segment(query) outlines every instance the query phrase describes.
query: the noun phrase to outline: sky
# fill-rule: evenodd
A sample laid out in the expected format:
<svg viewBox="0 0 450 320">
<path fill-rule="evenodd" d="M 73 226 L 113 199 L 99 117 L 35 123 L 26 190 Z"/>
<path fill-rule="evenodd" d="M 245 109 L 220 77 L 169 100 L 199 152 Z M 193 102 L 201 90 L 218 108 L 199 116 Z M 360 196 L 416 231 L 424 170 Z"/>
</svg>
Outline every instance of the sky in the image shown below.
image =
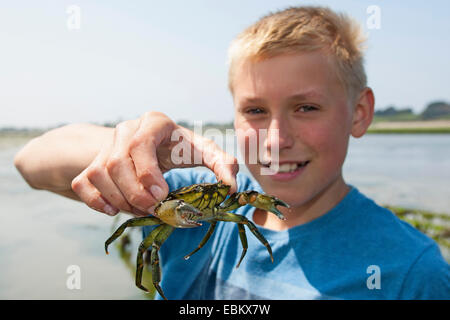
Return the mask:
<svg viewBox="0 0 450 320">
<path fill-rule="evenodd" d="M 14 1 L 0 0 L 0 127 L 49 127 L 65 123 L 90 122 L 100 123 L 137 118 L 146 111 L 162 111 L 176 121 L 230 122 L 233 118 L 232 100 L 227 88 L 227 49 L 233 38 L 246 27 L 268 13 L 296 5 L 322 5 L 348 14 L 361 23 L 368 37 L 365 63 L 369 86 L 374 89 L 377 110 L 393 105 L 399 108 L 411 108 L 417 113 L 422 111 L 428 103 L 439 100 L 450 102 L 450 2 L 445 0 L 427 1 L 393 1 L 339 0 L 331 1 L 238 0 L 220 1 L 205 0 L 131 1 L 92 0 Z M 374 20 L 375 11 L 370 11 L 371 5 L 377 5 L 379 20 Z"/>
</svg>

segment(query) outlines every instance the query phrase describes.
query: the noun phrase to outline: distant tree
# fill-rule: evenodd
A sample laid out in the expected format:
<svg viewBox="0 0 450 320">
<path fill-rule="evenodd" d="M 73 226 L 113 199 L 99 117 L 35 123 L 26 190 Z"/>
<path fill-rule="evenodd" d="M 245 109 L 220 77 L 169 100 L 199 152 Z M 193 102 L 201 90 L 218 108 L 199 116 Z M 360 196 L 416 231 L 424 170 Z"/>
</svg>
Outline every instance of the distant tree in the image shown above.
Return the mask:
<svg viewBox="0 0 450 320">
<path fill-rule="evenodd" d="M 177 122 L 178 125 L 183 127 L 186 128 L 191 128 L 192 126 L 188 121 L 184 120 L 181 120 Z"/>
<path fill-rule="evenodd" d="M 395 106 L 388 106 L 387 108 L 383 110 L 379 110 L 375 111 L 375 115 L 380 116 L 391 116 L 402 115 L 413 114 L 413 110 L 410 108 L 397 109 Z"/>
<path fill-rule="evenodd" d="M 426 108 L 421 114 L 421 118 L 425 120 L 442 118 L 443 117 L 447 118 L 450 117 L 450 104 L 447 103 L 442 101 L 438 101 L 436 102 L 430 103 Z"/>
</svg>

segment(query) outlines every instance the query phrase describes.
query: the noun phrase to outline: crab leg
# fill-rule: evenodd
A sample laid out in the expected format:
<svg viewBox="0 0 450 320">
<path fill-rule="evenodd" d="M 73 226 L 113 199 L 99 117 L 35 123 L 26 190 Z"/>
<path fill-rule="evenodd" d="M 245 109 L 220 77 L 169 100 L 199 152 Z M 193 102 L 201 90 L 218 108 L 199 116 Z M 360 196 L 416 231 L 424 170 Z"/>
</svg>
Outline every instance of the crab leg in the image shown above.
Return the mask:
<svg viewBox="0 0 450 320">
<path fill-rule="evenodd" d="M 222 212 L 217 214 L 216 220 L 222 221 L 233 222 L 243 225 L 247 225 L 251 231 L 256 237 L 267 249 L 270 255 L 271 260 L 273 264 L 273 257 L 271 248 L 268 242 L 261 233 L 260 233 L 255 225 L 245 217 L 240 215 L 228 212 Z M 241 257 L 241 261 L 246 250 L 247 249 L 242 240 L 242 235 L 241 237 L 241 241 L 244 247 L 244 251 Z M 241 229 L 239 234 L 242 234 Z M 239 261 L 238 267 L 240 263 Z M 245 243 L 246 245 L 246 240 Z"/>
<path fill-rule="evenodd" d="M 108 252 L 108 246 L 123 233 L 126 228 L 128 227 L 143 226 L 160 224 L 163 222 L 162 221 L 155 217 L 141 217 L 139 218 L 134 218 L 130 219 L 125 222 L 106 240 L 105 245 L 105 250 L 106 254 L 110 254 Z"/>
<path fill-rule="evenodd" d="M 242 261 L 247 251 L 248 246 L 247 241 L 244 225 L 240 224 L 236 225 L 238 226 L 239 234 L 241 242 L 243 249 L 240 259 L 237 265 L 236 264 L 236 268 L 239 268 L 240 264 Z"/>
<path fill-rule="evenodd" d="M 152 246 L 151 254 L 152 276 L 152 281 L 155 288 L 162 297 L 167 300 L 164 294 L 162 289 L 159 284 L 161 280 L 161 271 L 159 263 L 159 256 L 158 252 L 161 246 L 164 242 L 170 235 L 175 228 L 167 224 L 161 226 L 161 229 L 155 237 Z"/>
<path fill-rule="evenodd" d="M 216 221 L 212 221 L 208 230 L 204 237 L 199 244 L 197 248 L 190 253 L 185 256 L 184 259 L 187 260 L 195 253 L 203 247 L 206 242 L 207 242 L 214 231 L 217 222 Z"/>
<path fill-rule="evenodd" d="M 136 268 L 135 283 L 137 287 L 147 292 L 149 292 L 149 290 L 142 285 L 142 276 L 143 272 L 144 262 L 143 256 L 146 251 L 153 243 L 156 236 L 163 229 L 164 225 L 160 225 L 150 232 L 150 233 L 140 244 L 138 250 L 136 264 Z"/>
<path fill-rule="evenodd" d="M 282 220 L 286 219 L 285 218 L 282 213 L 278 210 L 277 206 L 281 206 L 289 208 L 289 205 L 283 201 L 275 197 L 253 191 L 245 191 L 243 192 L 235 193 L 232 195 L 221 204 L 219 211 L 222 212 L 226 212 L 234 210 L 240 207 L 248 204 L 254 207 L 274 213 L 276 216 Z"/>
</svg>

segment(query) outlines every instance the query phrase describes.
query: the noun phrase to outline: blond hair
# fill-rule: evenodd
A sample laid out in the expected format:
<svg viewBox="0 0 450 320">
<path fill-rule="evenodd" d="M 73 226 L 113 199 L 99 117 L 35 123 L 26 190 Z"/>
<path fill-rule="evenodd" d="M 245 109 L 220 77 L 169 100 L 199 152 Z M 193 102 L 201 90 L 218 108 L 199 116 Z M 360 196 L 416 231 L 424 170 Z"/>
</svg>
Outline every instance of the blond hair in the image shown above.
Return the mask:
<svg viewBox="0 0 450 320">
<path fill-rule="evenodd" d="M 229 88 L 233 94 L 233 80 L 235 68 L 239 61 L 250 59 L 257 61 L 288 53 L 309 52 L 317 50 L 323 50 L 333 58 L 335 62 L 337 75 L 344 85 L 348 95 L 352 97 L 361 91 L 366 86 L 367 80 L 363 64 L 363 50 L 362 45 L 365 41 L 359 24 L 344 14 L 339 14 L 327 8 L 308 6 L 304 7 L 293 7 L 265 16 L 238 35 L 229 48 Z"/>
</svg>

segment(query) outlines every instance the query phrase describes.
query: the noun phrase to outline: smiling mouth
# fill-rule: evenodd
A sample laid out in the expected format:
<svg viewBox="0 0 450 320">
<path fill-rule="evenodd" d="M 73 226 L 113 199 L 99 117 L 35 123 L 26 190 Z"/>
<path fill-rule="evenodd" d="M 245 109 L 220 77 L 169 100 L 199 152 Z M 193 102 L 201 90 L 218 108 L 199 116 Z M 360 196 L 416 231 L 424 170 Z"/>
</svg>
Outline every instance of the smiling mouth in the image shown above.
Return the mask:
<svg viewBox="0 0 450 320">
<path fill-rule="evenodd" d="M 280 164 L 274 163 L 270 163 L 266 164 L 260 163 L 260 165 L 267 168 L 271 170 L 276 174 L 281 173 L 291 173 L 301 168 L 303 168 L 311 161 L 307 160 L 309 161 L 295 162 L 287 162 Z"/>
</svg>

